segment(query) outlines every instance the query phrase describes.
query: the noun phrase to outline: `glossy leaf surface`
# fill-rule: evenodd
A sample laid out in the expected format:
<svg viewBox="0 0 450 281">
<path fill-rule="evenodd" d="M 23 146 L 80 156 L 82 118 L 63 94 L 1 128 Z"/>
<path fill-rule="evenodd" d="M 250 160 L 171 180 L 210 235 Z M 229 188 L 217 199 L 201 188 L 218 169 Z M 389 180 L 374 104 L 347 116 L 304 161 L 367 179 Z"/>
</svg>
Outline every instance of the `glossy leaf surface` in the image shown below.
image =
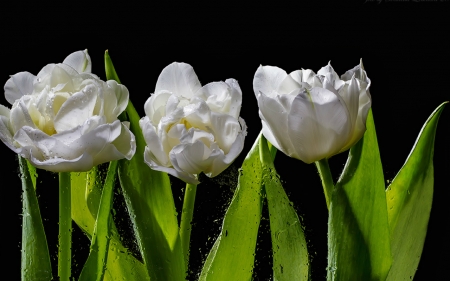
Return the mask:
<svg viewBox="0 0 450 281">
<path fill-rule="evenodd" d="M 390 249 L 388 219 L 385 192 L 384 179 L 373 118 L 371 109 L 366 122 L 367 129 L 362 139 L 354 146 L 350 150 L 346 165 L 332 195 L 329 216 L 328 243 L 328 280 L 385 280 L 392 262 Z"/>
<path fill-rule="evenodd" d="M 273 276 L 274 280 L 283 281 L 298 281 L 309 280 L 309 259 L 306 242 L 300 220 L 280 181 L 279 177 L 275 169 L 270 151 L 265 138 L 261 135 L 260 146 L 260 151 L 261 161 L 263 165 L 263 184 L 268 204 L 273 256 Z M 271 148 L 276 151 L 276 148 Z"/>
<path fill-rule="evenodd" d="M 86 281 L 93 280 L 102 281 L 105 272 L 110 240 L 111 231 L 110 227 L 112 222 L 110 214 L 113 200 L 113 191 L 117 169 L 117 161 L 111 161 L 109 167 L 108 172 L 102 192 L 100 203 L 92 237 L 89 256 L 84 266 L 79 279 L 81 281 Z"/>
<path fill-rule="evenodd" d="M 47 281 L 52 279 L 52 273 L 49 252 L 37 198 L 35 190 L 36 186 L 36 168 L 28 163 L 28 161 L 20 156 L 18 156 L 21 176 L 23 194 L 22 199 L 23 208 L 22 223 L 22 246 L 21 269 L 21 279 L 24 281 L 28 280 Z"/>
<path fill-rule="evenodd" d="M 93 235 L 96 217 L 97 212 L 91 213 L 90 208 L 97 211 L 100 201 L 101 188 L 101 178 L 98 174 L 97 167 L 94 167 L 92 171 L 71 173 L 72 201 L 72 218 L 77 224 L 88 236 L 91 240 Z M 150 280 L 145 267 L 143 263 L 136 259 L 122 244 L 116 228 L 113 222 L 111 222 L 111 237 L 109 245 L 108 255 L 104 277 L 104 281 L 128 280 L 133 281 Z"/>
<path fill-rule="evenodd" d="M 150 169 L 144 162 L 144 152 L 146 144 L 139 126 L 140 117 L 130 101 L 122 117 L 130 122 L 130 129 L 136 139 L 136 152 L 131 160 L 119 160 L 118 174 L 129 213 L 133 224 L 139 247 L 141 252 L 151 280 L 185 280 L 185 271 L 184 258 L 181 246 L 176 212 L 169 178 L 167 174 Z M 105 52 L 105 66 L 108 79 L 118 79 L 117 75 L 108 52 Z"/>
<path fill-rule="evenodd" d="M 414 276 L 419 263 L 423 248 L 432 204 L 434 179 L 433 166 L 434 142 L 439 118 L 447 102 L 440 105 L 431 115 L 425 123 L 407 160 L 386 191 L 386 197 L 388 209 L 391 244 L 393 259 L 393 263 L 388 276 L 387 280 L 391 281 L 402 280 L 411 280 Z"/>
<path fill-rule="evenodd" d="M 255 257 L 254 257 L 263 204 L 262 175 L 263 172 L 259 154 L 259 136 L 245 159 L 240 170 L 237 188 L 223 220 L 222 229 L 209 254 L 201 272 L 200 280 L 204 281 L 241 280 L 251 280 Z"/>
</svg>

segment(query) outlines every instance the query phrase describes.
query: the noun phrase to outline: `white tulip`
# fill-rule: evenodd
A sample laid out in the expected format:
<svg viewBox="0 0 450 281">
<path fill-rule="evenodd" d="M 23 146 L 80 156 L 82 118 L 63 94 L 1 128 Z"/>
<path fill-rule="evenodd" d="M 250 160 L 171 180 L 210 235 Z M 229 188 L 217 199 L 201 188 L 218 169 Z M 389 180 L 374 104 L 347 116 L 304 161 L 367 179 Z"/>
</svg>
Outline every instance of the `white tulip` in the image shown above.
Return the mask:
<svg viewBox="0 0 450 281">
<path fill-rule="evenodd" d="M 146 162 L 152 169 L 165 172 L 192 184 L 198 184 L 198 174 L 203 172 L 209 177 L 215 177 L 228 167 L 242 151 L 246 134 L 246 126 L 244 120 L 239 116 L 242 100 L 242 92 L 236 80 L 230 78 L 224 82 L 218 82 L 210 83 L 202 87 L 193 69 L 189 64 L 181 63 L 173 63 L 164 68 L 158 79 L 154 92 L 144 105 L 146 116 L 140 120 L 140 126 L 147 144 L 144 157 Z"/>
<path fill-rule="evenodd" d="M 298 70 L 288 74 L 283 70 L 277 67 L 267 66 L 260 66 L 254 75 L 253 86 L 258 102 L 259 112 L 263 127 L 262 131 L 264 135 L 275 147 L 291 157 L 310 163 L 335 155 L 348 149 L 356 143 L 364 134 L 367 115 L 371 105 L 371 98 L 369 93 L 370 81 L 361 64 L 346 72 L 340 79 L 330 64 L 320 69 L 317 74 L 310 70 Z"/>
<path fill-rule="evenodd" d="M 28 160 L 36 167 L 55 172 L 86 171 L 99 164 L 124 158 L 131 159 L 135 151 L 135 137 L 129 130 L 129 122 L 120 122 L 117 117 L 127 106 L 129 93 L 126 87 L 113 81 L 104 82 L 91 72 L 91 61 L 87 51 L 79 51 L 71 54 L 61 64 L 48 64 L 35 76 L 28 72 L 21 72 L 14 75 L 7 81 L 4 88 L 6 100 L 13 105 L 11 109 L 0 104 L 0 139 L 12 150 Z"/>
</svg>

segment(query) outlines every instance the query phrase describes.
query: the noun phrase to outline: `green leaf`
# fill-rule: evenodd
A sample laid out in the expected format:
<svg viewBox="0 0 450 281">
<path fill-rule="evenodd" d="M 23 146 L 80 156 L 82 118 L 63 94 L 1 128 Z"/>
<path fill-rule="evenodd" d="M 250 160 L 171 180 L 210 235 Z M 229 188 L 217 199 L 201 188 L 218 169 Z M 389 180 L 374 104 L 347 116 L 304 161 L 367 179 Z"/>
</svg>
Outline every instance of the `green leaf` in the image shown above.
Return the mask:
<svg viewBox="0 0 450 281">
<path fill-rule="evenodd" d="M 144 162 L 144 152 L 146 144 L 139 125 L 140 118 L 130 100 L 125 111 L 125 116 L 130 123 L 130 129 L 136 139 L 136 153 L 130 161 L 124 160 L 119 160 L 119 177 L 127 206 L 133 224 L 140 249 L 151 280 L 185 280 L 186 275 L 183 252 L 181 246 L 176 212 L 169 178 L 167 174 L 150 169 Z M 105 64 L 108 79 L 118 79 L 108 52 L 105 52 Z"/>
<path fill-rule="evenodd" d="M 112 205 L 114 184 L 117 170 L 117 161 L 112 161 L 109 166 L 104 188 L 103 188 L 97 217 L 91 242 L 90 253 L 81 273 L 79 280 L 86 281 L 93 280 L 102 281 L 105 272 L 109 246 L 110 238 L 110 225 L 112 221 L 110 215 Z"/>
<path fill-rule="evenodd" d="M 263 183 L 268 203 L 269 214 L 273 255 L 273 280 L 285 281 L 309 280 L 309 260 L 306 241 L 299 218 L 283 187 L 282 186 L 278 175 L 275 169 L 270 151 L 265 138 L 261 135 L 260 142 L 260 154 L 263 167 Z"/>
<path fill-rule="evenodd" d="M 211 250 L 203 267 L 200 278 L 201 281 L 247 280 L 251 280 L 254 263 L 254 257 L 258 233 L 259 224 L 261 219 L 263 194 L 262 185 L 262 168 L 259 153 L 259 137 L 246 157 L 241 168 L 237 187 L 230 205 L 226 213 L 224 218 L 221 232 Z"/>
<path fill-rule="evenodd" d="M 90 172 L 81 172 L 71 173 L 72 201 L 72 218 L 77 224 L 88 236 L 91 240 L 93 235 L 95 222 L 95 216 L 90 212 L 89 204 L 94 209 L 98 209 L 100 198 L 96 201 L 92 198 L 97 198 L 97 195 L 92 196 L 91 193 L 101 194 L 100 186 L 101 186 L 96 166 Z M 106 281 L 118 280 L 137 281 L 150 280 L 145 267 L 143 263 L 134 258 L 128 250 L 122 244 L 114 224 L 112 222 L 111 229 L 111 236 L 104 279 Z"/>
<path fill-rule="evenodd" d="M 402 280 L 410 280 L 414 277 L 422 252 L 426 235 L 432 202 L 434 178 L 433 173 L 434 170 L 433 165 L 434 143 L 437 126 L 439 118 L 447 102 L 445 102 L 438 107 L 431 115 L 425 123 L 407 160 L 387 190 L 386 195 L 388 210 L 391 243 L 391 247 L 393 258 L 393 263 L 388 276 L 387 280 L 393 281 Z"/>
<path fill-rule="evenodd" d="M 28 280 L 43 280 L 47 281 L 52 279 L 52 273 L 49 252 L 46 237 L 43 226 L 38 202 L 35 191 L 36 183 L 35 179 L 36 173 L 36 168 L 33 166 L 25 159 L 18 155 L 21 176 L 23 195 L 22 200 L 23 206 L 22 229 L 22 247 L 21 270 L 21 278 L 23 281 Z"/>
<path fill-rule="evenodd" d="M 354 146 L 350 150 L 346 165 L 332 195 L 329 217 L 328 242 L 328 280 L 385 280 L 392 262 L 390 249 L 388 219 L 385 191 L 384 179 L 373 118 L 370 109 L 366 123 L 367 129 L 362 139 Z"/>
</svg>

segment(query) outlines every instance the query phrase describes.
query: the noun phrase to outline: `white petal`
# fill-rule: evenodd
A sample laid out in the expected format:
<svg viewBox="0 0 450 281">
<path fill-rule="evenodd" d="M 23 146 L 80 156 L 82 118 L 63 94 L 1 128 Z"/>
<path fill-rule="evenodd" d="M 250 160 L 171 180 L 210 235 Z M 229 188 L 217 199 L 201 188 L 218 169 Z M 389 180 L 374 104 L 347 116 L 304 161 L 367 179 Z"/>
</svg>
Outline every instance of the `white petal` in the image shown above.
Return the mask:
<svg viewBox="0 0 450 281">
<path fill-rule="evenodd" d="M 45 161 L 51 159 L 59 158 L 68 160 L 72 160 L 78 158 L 83 153 L 83 149 L 79 147 L 74 147 L 68 146 L 63 143 L 53 136 L 49 136 L 40 130 L 25 126 L 20 129 L 14 136 L 14 138 L 20 146 L 25 147 L 35 147 L 39 152 L 38 156 L 35 152 L 34 156 L 41 161 Z"/>
<path fill-rule="evenodd" d="M 62 105 L 54 120 L 54 126 L 57 132 L 62 132 L 73 128 L 82 124 L 93 115 L 93 113 L 97 98 L 97 94 L 98 88 L 90 85 L 85 87 L 82 92 L 75 93 Z"/>
<path fill-rule="evenodd" d="M 148 116 L 144 116 L 139 122 L 140 127 L 147 145 L 145 154 L 149 154 L 149 156 L 157 165 L 162 166 L 167 166 L 165 167 L 171 166 L 169 159 L 166 153 L 163 148 L 161 141 L 156 132 L 156 129 L 151 123 Z"/>
<path fill-rule="evenodd" d="M 193 143 L 197 141 L 201 141 L 203 143 L 207 146 L 210 147 L 212 143 L 214 143 L 215 138 L 213 134 L 194 128 L 190 128 L 190 129 L 180 136 L 180 143 L 185 144 Z M 180 125 L 182 124 L 177 124 Z"/>
<path fill-rule="evenodd" d="M 90 56 L 88 54 L 87 50 L 83 50 L 85 51 L 78 51 L 73 53 L 66 57 L 63 63 L 68 65 L 75 69 L 78 73 L 82 73 L 85 72 L 90 73 L 91 71 L 92 65 Z"/>
<path fill-rule="evenodd" d="M 327 74 L 331 74 L 333 80 L 339 79 L 339 77 L 335 71 L 334 70 L 329 61 L 328 65 L 325 66 L 320 69 L 317 73 L 319 75 L 327 76 Z"/>
<path fill-rule="evenodd" d="M 276 98 L 270 98 L 263 94 L 259 94 L 257 98 L 258 102 L 259 110 L 260 117 L 263 122 L 263 132 L 270 131 L 272 134 L 264 133 L 264 134 L 267 139 L 280 150 L 286 154 L 291 155 L 295 153 L 293 146 L 289 138 L 286 133 L 288 129 L 288 125 L 287 121 L 288 115 L 288 111 L 280 104 Z M 286 97 L 285 95 L 282 97 Z"/>
<path fill-rule="evenodd" d="M 6 99 L 11 105 L 15 103 L 13 102 L 18 99 L 24 95 L 29 95 L 33 93 L 33 83 L 35 79 L 34 75 L 28 72 L 20 72 L 12 76 L 8 79 L 4 86 L 5 96 Z"/>
<path fill-rule="evenodd" d="M 11 149 L 17 153 L 16 148 L 14 145 L 13 134 L 10 124 L 10 110 L 2 105 L 0 105 L 0 140 Z"/>
<path fill-rule="evenodd" d="M 196 175 L 200 174 L 204 170 L 211 166 L 212 162 L 210 158 L 212 151 L 205 144 L 200 141 L 195 141 L 194 143 L 186 144 L 181 144 L 174 147 L 171 151 L 169 155 L 172 164 L 174 168 L 178 171 L 182 171 L 189 174 Z"/>
<path fill-rule="evenodd" d="M 355 78 L 360 79 L 358 80 L 364 81 L 370 84 L 370 80 L 367 75 L 367 74 L 362 65 L 362 60 L 361 60 L 359 65 L 358 65 L 344 73 L 341 77 L 342 80 L 346 81 L 350 80 L 355 74 Z"/>
<path fill-rule="evenodd" d="M 219 146 L 227 155 L 232 145 L 235 141 L 237 136 L 241 130 L 241 127 L 237 119 L 228 115 L 212 112 L 211 115 L 211 121 L 212 129 L 214 133 L 215 139 Z"/>
<path fill-rule="evenodd" d="M 113 80 L 106 81 L 108 87 L 104 99 L 105 106 L 104 112 L 105 116 L 111 115 L 111 118 L 107 122 L 112 122 L 116 118 L 125 110 L 128 104 L 129 96 L 129 91 L 124 85 L 120 84 Z"/>
<path fill-rule="evenodd" d="M 182 96 L 188 98 L 193 97 L 195 92 L 196 92 L 202 87 L 192 67 L 188 64 L 184 63 L 180 63 L 174 62 L 163 69 L 163 70 L 158 78 L 155 90 L 155 94 L 156 93 L 162 90 L 166 90 L 172 92 L 178 96 Z"/>
<path fill-rule="evenodd" d="M 188 105 L 183 108 L 183 112 L 185 120 L 189 123 L 190 126 L 206 131 L 212 126 L 211 121 L 211 112 L 208 105 L 202 100 L 197 98 L 193 100 L 191 104 Z"/>
<path fill-rule="evenodd" d="M 204 85 L 195 95 L 206 102 L 211 110 L 211 111 L 229 114 L 231 105 L 231 99 L 232 99 L 230 91 L 230 85 L 224 82 L 213 82 L 206 85 Z M 237 92 L 235 95 L 239 95 Z"/>
<path fill-rule="evenodd" d="M 28 159 L 32 164 L 38 168 L 47 170 L 53 172 L 82 172 L 89 171 L 94 166 L 92 157 L 87 153 L 83 154 L 77 158 L 69 160 L 60 158 L 54 158 L 40 161 L 40 159 L 36 158 L 34 152 L 36 151 L 32 148 L 31 153 L 26 153 L 22 154 L 23 157 Z"/>
<path fill-rule="evenodd" d="M 13 132 L 17 132 L 21 127 L 25 126 L 29 126 L 33 128 L 35 128 L 36 127 L 28 111 L 29 104 L 33 101 L 32 100 L 31 96 L 26 95 L 28 96 L 23 96 L 21 99 L 16 101 L 10 112 L 10 116 L 11 128 Z"/>
<path fill-rule="evenodd" d="M 158 124 L 161 118 L 166 115 L 166 106 L 168 99 L 173 95 L 169 92 L 167 91 L 161 91 L 159 92 L 154 94 L 149 98 L 147 100 L 144 105 L 145 114 L 149 117 L 153 124 Z"/>
<path fill-rule="evenodd" d="M 71 92 L 72 92 L 78 89 L 74 86 L 73 80 L 73 76 L 70 72 L 66 71 L 66 70 L 63 64 L 60 64 L 53 67 L 49 83 L 50 88 L 58 87 L 58 91 Z"/>
<path fill-rule="evenodd" d="M 228 114 L 232 116 L 237 119 L 238 119 L 240 112 L 242 104 L 242 92 L 240 87 L 238 83 L 235 79 L 228 79 L 224 82 L 229 85 L 229 90 L 231 97 L 231 101 L 230 108 Z"/>
<path fill-rule="evenodd" d="M 309 93 L 306 91 L 300 93 L 294 100 L 288 116 L 288 124 L 289 128 L 286 132 L 293 143 L 295 153 L 289 156 L 299 159 L 308 164 L 321 159 L 330 157 L 338 152 L 345 143 L 349 136 L 348 115 L 346 108 L 335 94 L 323 88 L 313 88 Z"/>
<path fill-rule="evenodd" d="M 147 151 L 148 147 L 145 148 L 144 159 L 145 163 L 152 169 L 158 171 L 165 172 L 186 182 L 192 184 L 197 184 L 201 183 L 196 179 L 195 175 L 190 174 L 180 171 L 175 170 L 174 168 L 170 168 L 163 166 L 161 166 L 154 162 L 152 158 L 150 157 L 151 153 Z"/>
<path fill-rule="evenodd" d="M 360 89 L 358 81 L 353 77 L 350 81 L 346 83 L 339 93 L 339 95 L 345 103 L 346 106 L 348 110 L 350 119 L 349 121 L 351 126 L 351 131 L 356 125 L 356 120 L 358 115 L 359 107 L 359 101 Z"/>
<path fill-rule="evenodd" d="M 204 171 L 207 176 L 212 178 L 218 175 L 222 172 L 235 160 L 237 156 L 241 153 L 244 146 L 244 140 L 247 133 L 247 128 L 245 122 L 242 118 L 238 118 L 241 125 L 242 129 L 236 138 L 236 139 L 228 153 L 225 156 L 222 150 L 216 157 L 215 156 L 212 164 L 209 169 L 209 173 Z"/>
<path fill-rule="evenodd" d="M 121 128 L 120 133 L 113 141 L 108 141 L 105 145 L 103 149 L 93 156 L 94 158 L 94 165 L 96 165 L 108 162 L 125 158 L 125 159 L 130 160 L 133 156 L 136 149 L 135 138 L 127 126 L 122 123 L 120 125 Z M 117 121 L 112 124 L 108 124 L 112 130 L 115 126 L 115 123 L 120 121 Z M 114 138 L 114 133 L 110 135 Z"/>
<path fill-rule="evenodd" d="M 345 151 L 351 147 L 363 136 L 366 129 L 366 121 L 369 110 L 371 106 L 371 101 L 370 96 L 366 90 L 361 86 L 359 97 L 359 106 L 358 113 L 351 137 L 349 139 L 346 145 L 342 148 L 340 152 Z M 364 82 L 358 81 L 362 84 Z"/>
<path fill-rule="evenodd" d="M 273 97 L 277 94 L 288 94 L 297 88 L 300 88 L 300 85 L 290 76 L 283 70 L 277 67 L 269 66 L 260 66 L 257 70 L 254 77 L 253 84 L 255 95 L 262 93 L 268 96 Z"/>
</svg>

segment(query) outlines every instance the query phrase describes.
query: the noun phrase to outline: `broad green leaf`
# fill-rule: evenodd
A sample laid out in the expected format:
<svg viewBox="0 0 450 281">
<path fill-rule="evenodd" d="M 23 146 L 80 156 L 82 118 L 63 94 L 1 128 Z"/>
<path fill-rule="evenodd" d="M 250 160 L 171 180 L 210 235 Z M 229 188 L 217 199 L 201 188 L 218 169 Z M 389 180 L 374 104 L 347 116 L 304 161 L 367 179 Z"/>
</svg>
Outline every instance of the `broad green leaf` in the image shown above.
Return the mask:
<svg viewBox="0 0 450 281">
<path fill-rule="evenodd" d="M 260 154 L 263 167 L 263 184 L 268 203 L 272 245 L 273 255 L 273 280 L 284 281 L 309 280 L 309 260 L 306 241 L 298 216 L 281 183 L 278 175 L 273 164 L 272 155 L 271 155 L 265 138 L 261 135 L 260 142 Z"/>
<path fill-rule="evenodd" d="M 101 197 L 96 221 L 91 241 L 90 253 L 81 273 L 79 280 L 86 281 L 95 280 L 102 281 L 105 272 L 111 232 L 110 227 L 112 221 L 110 215 L 113 197 L 113 191 L 117 169 L 117 161 L 112 161 L 109 166 L 107 175 Z"/>
<path fill-rule="evenodd" d="M 370 109 L 366 123 L 367 129 L 362 139 L 354 146 L 350 150 L 346 165 L 332 195 L 329 217 L 328 242 L 328 280 L 385 280 L 392 262 L 390 249 L 388 219 L 385 191 L 384 179 L 373 118 Z"/>
<path fill-rule="evenodd" d="M 130 123 L 130 129 L 136 137 L 136 152 L 131 160 L 120 160 L 118 173 L 128 210 L 133 224 L 140 249 L 151 280 L 185 280 L 186 275 L 183 252 L 181 246 L 176 212 L 169 178 L 167 174 L 150 169 L 144 162 L 144 152 L 146 144 L 139 125 L 140 118 L 130 101 L 125 111 L 126 118 Z M 108 52 L 105 52 L 105 67 L 107 71 L 107 79 L 118 78 Z"/>
<path fill-rule="evenodd" d="M 36 183 L 35 179 L 32 178 L 36 176 L 36 168 L 29 163 L 27 163 L 28 161 L 20 156 L 18 156 L 21 176 L 23 195 L 22 200 L 23 206 L 22 229 L 22 246 L 21 269 L 21 279 L 24 281 L 30 280 L 47 281 L 52 279 L 52 275 L 50 259 L 46 237 L 43 226 L 38 202 L 35 191 Z"/>
<path fill-rule="evenodd" d="M 434 177 L 433 159 L 435 135 L 439 118 L 447 102 L 445 102 L 438 107 L 431 115 L 425 123 L 420 133 L 412 150 L 405 163 L 386 191 L 386 197 L 388 210 L 391 244 L 391 248 L 393 259 L 393 263 L 388 276 L 387 280 L 391 281 L 404 280 L 410 280 L 414 277 L 423 249 L 432 204 Z"/>
<path fill-rule="evenodd" d="M 88 236 L 91 240 L 94 232 L 95 218 L 88 206 L 88 199 L 92 199 L 91 193 L 101 193 L 99 179 L 95 179 L 92 175 L 97 175 L 97 168 L 94 166 L 95 171 L 71 173 L 72 201 L 72 218 L 77 224 Z M 111 231 L 111 236 L 105 273 L 104 278 L 105 281 L 123 281 L 121 280 L 137 281 L 150 280 L 145 267 L 142 263 L 132 256 L 126 248 L 122 244 L 114 224 L 112 222 Z M 96 209 L 98 209 L 100 199 L 95 204 L 94 200 L 89 205 L 97 204 Z"/>
<path fill-rule="evenodd" d="M 231 280 L 235 281 L 246 280 L 251 280 L 254 263 L 254 258 L 259 226 L 261 218 L 263 198 L 262 181 L 262 168 L 259 153 L 259 136 L 255 143 L 245 159 L 241 168 L 237 187 L 229 207 L 224 218 L 221 232 L 211 250 L 203 267 L 200 278 L 201 281 L 210 281 L 215 280 L 220 281 Z"/>
</svg>

